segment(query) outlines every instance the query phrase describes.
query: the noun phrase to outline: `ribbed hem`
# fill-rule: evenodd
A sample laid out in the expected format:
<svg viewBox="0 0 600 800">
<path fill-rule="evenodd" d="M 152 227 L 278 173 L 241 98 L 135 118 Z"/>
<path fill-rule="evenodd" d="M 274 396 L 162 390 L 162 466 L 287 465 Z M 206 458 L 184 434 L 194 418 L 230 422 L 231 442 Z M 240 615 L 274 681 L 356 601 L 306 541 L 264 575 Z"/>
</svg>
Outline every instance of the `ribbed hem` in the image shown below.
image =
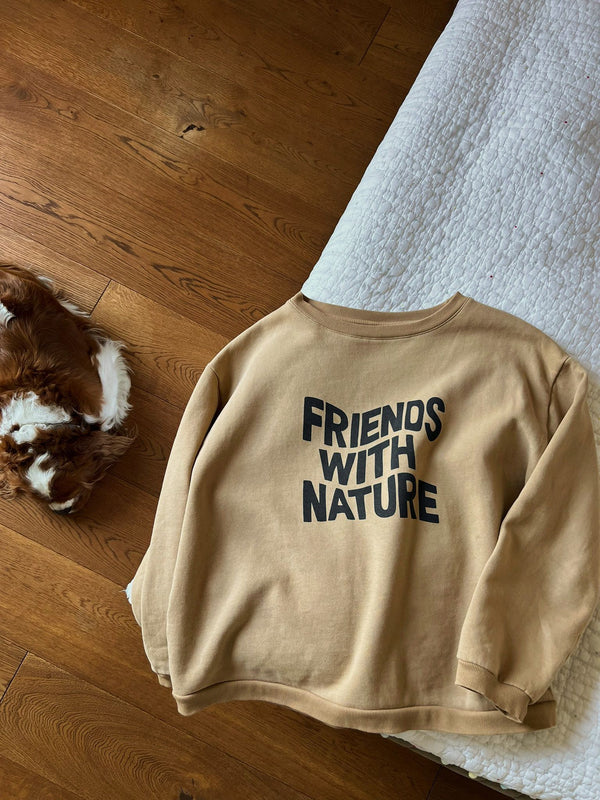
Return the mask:
<svg viewBox="0 0 600 800">
<path fill-rule="evenodd" d="M 138 571 L 128 586 L 129 592 L 129 600 L 133 616 L 142 633 L 142 641 L 144 649 L 152 670 L 157 676 L 160 684 L 171 688 L 170 678 L 168 672 L 168 656 L 166 647 L 162 648 L 162 653 L 157 652 L 157 647 L 151 647 L 144 636 L 144 629 L 142 625 L 141 598 L 141 573 Z"/>
<path fill-rule="evenodd" d="M 511 720 L 520 723 L 525 719 L 532 700 L 526 692 L 516 686 L 500 682 L 494 674 L 480 665 L 467 661 L 458 659 L 455 683 L 463 687 L 483 695 Z"/>
<path fill-rule="evenodd" d="M 472 734 L 520 733 L 549 728 L 556 725 L 556 700 L 540 702 L 528 707 L 526 719 L 520 723 L 511 720 L 499 710 L 475 711 L 434 705 L 428 706 L 412 706 L 400 708 L 366 709 L 343 706 L 303 689 L 266 681 L 248 680 L 220 682 L 188 695 L 173 694 L 179 714 L 189 716 L 215 703 L 240 700 L 261 700 L 285 706 L 337 728 L 349 728 L 375 733 L 400 733 L 406 730 L 435 730 L 449 732 Z"/>
</svg>

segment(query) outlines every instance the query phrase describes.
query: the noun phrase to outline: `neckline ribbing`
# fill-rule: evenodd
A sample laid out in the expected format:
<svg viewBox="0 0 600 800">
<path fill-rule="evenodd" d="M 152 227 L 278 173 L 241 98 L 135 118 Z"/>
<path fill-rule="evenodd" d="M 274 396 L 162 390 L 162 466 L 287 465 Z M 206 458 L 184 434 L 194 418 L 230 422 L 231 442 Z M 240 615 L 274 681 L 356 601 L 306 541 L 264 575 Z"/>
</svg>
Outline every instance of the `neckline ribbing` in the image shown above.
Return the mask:
<svg viewBox="0 0 600 800">
<path fill-rule="evenodd" d="M 471 298 L 458 292 L 438 305 L 423 309 L 403 311 L 381 311 L 353 308 L 319 301 L 309 298 L 300 291 L 286 301 L 296 310 L 323 326 L 336 331 L 365 338 L 386 338 L 412 335 L 426 332 L 437 328 L 451 319 Z"/>
</svg>

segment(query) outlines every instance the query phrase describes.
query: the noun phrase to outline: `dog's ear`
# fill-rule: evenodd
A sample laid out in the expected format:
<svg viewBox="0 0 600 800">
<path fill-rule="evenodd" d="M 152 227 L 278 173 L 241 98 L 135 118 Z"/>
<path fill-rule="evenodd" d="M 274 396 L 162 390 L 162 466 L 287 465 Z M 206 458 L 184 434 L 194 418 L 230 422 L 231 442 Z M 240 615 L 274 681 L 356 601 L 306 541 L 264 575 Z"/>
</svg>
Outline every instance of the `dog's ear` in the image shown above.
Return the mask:
<svg viewBox="0 0 600 800">
<path fill-rule="evenodd" d="M 132 435 L 118 434 L 97 430 L 92 432 L 81 440 L 85 447 L 84 453 L 89 469 L 86 473 L 86 479 L 83 483 L 86 488 L 90 488 L 103 477 L 107 469 L 127 451 L 137 436 L 137 430 Z"/>
</svg>

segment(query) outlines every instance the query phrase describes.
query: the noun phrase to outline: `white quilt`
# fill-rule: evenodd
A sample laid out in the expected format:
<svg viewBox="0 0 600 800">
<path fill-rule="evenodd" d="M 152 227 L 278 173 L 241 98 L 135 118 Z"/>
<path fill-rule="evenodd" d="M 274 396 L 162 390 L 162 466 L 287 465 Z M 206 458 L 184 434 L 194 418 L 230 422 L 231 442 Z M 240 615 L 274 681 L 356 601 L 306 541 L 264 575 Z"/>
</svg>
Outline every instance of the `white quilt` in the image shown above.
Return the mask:
<svg viewBox="0 0 600 800">
<path fill-rule="evenodd" d="M 427 308 L 459 292 L 525 319 L 547 333 L 589 371 L 589 399 L 597 445 L 600 449 L 600 269 L 598 248 L 600 173 L 600 0 L 460 0 L 451 19 L 435 45 L 372 160 L 322 254 L 301 289 L 308 297 L 340 305 L 389 311 Z M 556 728 L 516 735 L 463 735 L 433 731 L 403 732 L 398 736 L 452 764 L 538 799 L 551 800 L 598 800 L 600 796 L 600 609 L 552 685 L 558 703 Z"/>
</svg>

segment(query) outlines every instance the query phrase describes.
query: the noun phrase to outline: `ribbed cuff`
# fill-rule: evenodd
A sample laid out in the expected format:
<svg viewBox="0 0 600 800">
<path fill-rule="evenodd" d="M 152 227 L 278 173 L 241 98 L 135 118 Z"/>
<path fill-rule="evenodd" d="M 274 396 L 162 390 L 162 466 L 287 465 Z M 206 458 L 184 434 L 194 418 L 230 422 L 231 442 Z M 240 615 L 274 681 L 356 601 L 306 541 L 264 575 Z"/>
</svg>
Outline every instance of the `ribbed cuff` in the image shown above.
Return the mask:
<svg viewBox="0 0 600 800">
<path fill-rule="evenodd" d="M 157 676 L 159 684 L 168 688 L 172 688 L 171 679 L 170 681 L 170 676 L 165 674 L 159 673 L 155 673 Z"/>
<path fill-rule="evenodd" d="M 456 673 L 455 684 L 476 692 L 484 696 L 510 719 L 521 724 L 525 718 L 529 705 L 532 701 L 528 694 L 516 686 L 500 682 L 494 674 L 480 665 L 458 659 L 458 663 Z"/>
</svg>

